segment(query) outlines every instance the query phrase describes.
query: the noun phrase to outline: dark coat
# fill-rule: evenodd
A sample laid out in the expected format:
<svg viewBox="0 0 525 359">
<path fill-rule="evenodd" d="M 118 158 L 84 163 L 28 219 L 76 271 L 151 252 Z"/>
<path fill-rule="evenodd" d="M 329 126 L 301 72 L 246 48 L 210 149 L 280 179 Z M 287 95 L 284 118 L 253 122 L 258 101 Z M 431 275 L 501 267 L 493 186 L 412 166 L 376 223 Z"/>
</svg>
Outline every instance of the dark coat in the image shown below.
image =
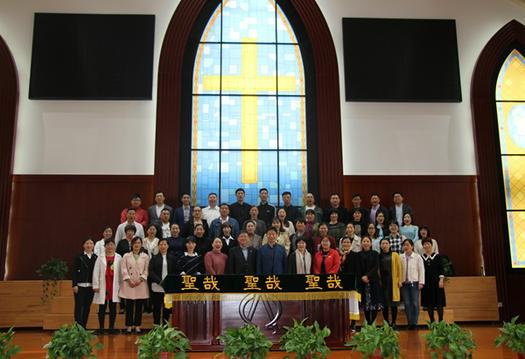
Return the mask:
<svg viewBox="0 0 525 359">
<path fill-rule="evenodd" d="M 252 275 L 256 273 L 256 262 L 257 250 L 252 247 L 248 247 L 248 253 L 247 260 L 245 259 L 240 246 L 235 246 L 229 251 L 226 272 L 227 274 L 244 275 Z"/>
</svg>

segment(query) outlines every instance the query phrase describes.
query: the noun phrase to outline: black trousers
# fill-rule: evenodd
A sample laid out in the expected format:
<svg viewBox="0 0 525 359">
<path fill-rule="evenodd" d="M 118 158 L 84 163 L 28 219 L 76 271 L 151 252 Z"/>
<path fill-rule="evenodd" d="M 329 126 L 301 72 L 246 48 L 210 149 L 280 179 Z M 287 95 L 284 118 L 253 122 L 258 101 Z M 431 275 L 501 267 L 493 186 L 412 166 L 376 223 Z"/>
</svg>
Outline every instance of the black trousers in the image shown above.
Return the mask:
<svg viewBox="0 0 525 359">
<path fill-rule="evenodd" d="M 158 293 L 152 291 L 150 299 L 153 305 L 153 316 L 154 324 L 161 325 L 161 315 L 162 317 L 162 325 L 165 321 L 169 321 L 171 310 L 164 307 L 164 293 Z"/>
<path fill-rule="evenodd" d="M 126 299 L 126 311 L 125 324 L 127 327 L 136 326 L 140 326 L 142 321 L 142 312 L 143 306 L 146 300 L 147 299 L 135 299 L 137 300 Z"/>
<path fill-rule="evenodd" d="M 80 325 L 86 329 L 87 322 L 89 317 L 90 309 L 94 295 L 93 289 L 90 287 L 78 287 L 78 293 L 74 294 L 74 305 L 75 305 L 74 309 L 75 321 Z"/>
<path fill-rule="evenodd" d="M 116 316 L 116 303 L 115 302 L 106 300 L 104 304 L 99 305 L 98 317 L 99 323 L 99 327 L 100 329 L 104 329 L 105 316 L 107 306 L 109 309 L 109 329 L 114 329 L 114 327 Z"/>
</svg>

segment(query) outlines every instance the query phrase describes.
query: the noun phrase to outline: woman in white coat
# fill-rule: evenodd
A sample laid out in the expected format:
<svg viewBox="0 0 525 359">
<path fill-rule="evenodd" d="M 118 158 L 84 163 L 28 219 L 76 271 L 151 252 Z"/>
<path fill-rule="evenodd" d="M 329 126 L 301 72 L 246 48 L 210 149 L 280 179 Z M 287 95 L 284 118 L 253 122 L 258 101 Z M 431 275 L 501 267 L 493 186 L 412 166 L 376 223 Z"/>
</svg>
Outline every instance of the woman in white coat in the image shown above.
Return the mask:
<svg viewBox="0 0 525 359">
<path fill-rule="evenodd" d="M 116 303 L 120 302 L 119 293 L 121 277 L 120 274 L 120 266 L 121 256 L 115 252 L 115 241 L 111 238 L 106 238 L 104 247 L 106 253 L 98 257 L 95 263 L 93 275 L 93 284 L 94 296 L 93 303 L 99 304 L 99 310 L 98 314 L 99 324 L 99 333 L 104 334 L 104 326 L 106 307 L 109 307 L 109 325 L 108 334 L 114 334 L 118 332 L 114 327 L 116 316 Z"/>
</svg>

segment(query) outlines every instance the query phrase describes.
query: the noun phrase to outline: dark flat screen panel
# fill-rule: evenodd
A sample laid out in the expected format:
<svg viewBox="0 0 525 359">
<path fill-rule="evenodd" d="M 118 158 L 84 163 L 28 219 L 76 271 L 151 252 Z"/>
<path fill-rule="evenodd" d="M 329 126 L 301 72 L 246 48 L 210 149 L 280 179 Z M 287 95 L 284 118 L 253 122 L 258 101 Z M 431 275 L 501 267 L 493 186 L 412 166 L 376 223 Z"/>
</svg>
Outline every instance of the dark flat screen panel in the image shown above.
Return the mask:
<svg viewBox="0 0 525 359">
<path fill-rule="evenodd" d="M 413 19 L 343 18 L 343 29 L 345 78 L 346 101 L 418 102 L 461 102 L 461 91 L 455 20 Z"/>
<path fill-rule="evenodd" d="M 35 13 L 29 99 L 105 100 L 147 100 L 152 98 L 153 59 L 155 17 L 151 15 L 78 14 L 48 13 Z"/>
</svg>

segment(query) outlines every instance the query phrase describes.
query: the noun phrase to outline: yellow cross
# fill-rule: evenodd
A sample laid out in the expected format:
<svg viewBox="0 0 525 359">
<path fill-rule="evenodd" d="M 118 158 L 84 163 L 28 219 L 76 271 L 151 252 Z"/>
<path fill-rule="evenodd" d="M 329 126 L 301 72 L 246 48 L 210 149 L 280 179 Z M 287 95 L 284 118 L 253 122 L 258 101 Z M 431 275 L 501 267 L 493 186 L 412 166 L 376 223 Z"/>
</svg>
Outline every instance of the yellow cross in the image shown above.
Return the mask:
<svg viewBox="0 0 525 359">
<path fill-rule="evenodd" d="M 257 71 L 257 44 L 255 44 L 256 39 L 243 38 L 243 42 L 250 42 L 242 44 L 241 55 L 241 75 L 225 76 L 222 77 L 222 92 L 235 91 L 239 91 L 243 95 L 255 95 L 262 91 L 276 92 L 277 85 L 275 76 L 258 76 Z M 246 184 L 257 183 L 258 177 L 258 136 L 258 98 L 255 96 L 241 96 L 241 149 L 255 149 L 255 151 L 242 151 L 242 176 L 241 181 Z M 296 88 L 296 80 L 294 76 L 280 76 L 278 80 L 279 82 L 279 91 L 288 91 L 293 92 Z M 220 90 L 221 86 L 221 81 L 220 76 L 203 76 L 203 86 L 204 90 Z"/>
</svg>

